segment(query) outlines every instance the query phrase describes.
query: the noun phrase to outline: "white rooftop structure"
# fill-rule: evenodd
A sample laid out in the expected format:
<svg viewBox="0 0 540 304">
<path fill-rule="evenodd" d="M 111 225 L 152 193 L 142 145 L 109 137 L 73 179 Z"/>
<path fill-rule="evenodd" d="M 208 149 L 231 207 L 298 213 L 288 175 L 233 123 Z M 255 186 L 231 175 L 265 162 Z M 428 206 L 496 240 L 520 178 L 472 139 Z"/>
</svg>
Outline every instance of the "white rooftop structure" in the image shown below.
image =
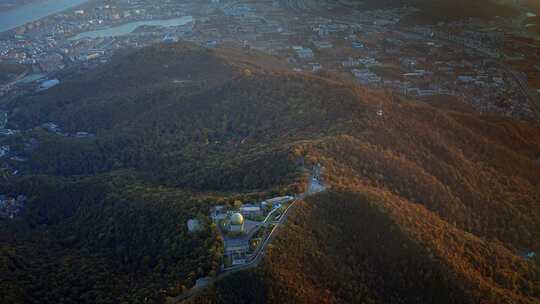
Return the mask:
<svg viewBox="0 0 540 304">
<path fill-rule="evenodd" d="M 260 207 L 258 206 L 244 206 L 240 208 L 240 211 L 243 212 L 255 212 L 260 211 Z"/>
<path fill-rule="evenodd" d="M 49 80 L 43 81 L 40 85 L 40 90 L 46 90 L 51 88 L 59 84 L 61 82 L 57 79 L 51 79 Z"/>
<path fill-rule="evenodd" d="M 294 199 L 294 197 L 290 196 L 279 196 L 281 197 L 277 197 L 266 200 L 267 203 L 271 203 L 271 204 L 280 202 L 284 202 L 289 201 Z"/>
<path fill-rule="evenodd" d="M 313 50 L 309 48 L 305 48 L 301 46 L 293 46 L 292 48 L 294 49 L 297 54 L 298 57 L 302 59 L 313 58 L 314 56 Z"/>
<path fill-rule="evenodd" d="M 240 211 L 243 215 L 248 216 L 257 216 L 262 214 L 262 211 L 260 206 L 247 205 L 240 207 Z"/>
<path fill-rule="evenodd" d="M 189 219 L 187 222 L 188 231 L 191 232 L 196 232 L 200 230 L 200 222 L 196 219 Z"/>
<path fill-rule="evenodd" d="M 8 154 L 10 150 L 10 147 L 8 146 L 0 146 L 0 158 Z"/>
</svg>

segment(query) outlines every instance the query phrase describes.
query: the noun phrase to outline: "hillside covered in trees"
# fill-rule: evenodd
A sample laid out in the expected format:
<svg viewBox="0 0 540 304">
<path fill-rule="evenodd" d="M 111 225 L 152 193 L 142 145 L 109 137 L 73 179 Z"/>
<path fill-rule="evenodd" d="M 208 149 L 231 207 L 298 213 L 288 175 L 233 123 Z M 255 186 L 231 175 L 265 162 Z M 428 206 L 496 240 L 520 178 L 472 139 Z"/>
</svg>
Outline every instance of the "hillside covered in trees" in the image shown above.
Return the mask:
<svg viewBox="0 0 540 304">
<path fill-rule="evenodd" d="M 456 100 L 437 103 L 413 101 L 367 89 L 333 77 L 287 72 L 263 55 L 248 51 L 225 49 L 206 50 L 187 44 L 163 44 L 118 55 L 110 65 L 77 75 L 48 90 L 24 96 L 3 105 L 10 113 L 9 127 L 25 132 L 2 140 L 27 161 L 14 163 L 23 174 L 19 177 L 10 177 L 0 185 L 0 193 L 25 193 L 30 199 L 20 219 L 0 221 L 0 300 L 15 303 L 160 303 L 192 286 L 197 278 L 218 273 L 222 243 L 207 215 L 211 205 L 278 194 L 302 192 L 307 181 L 300 168 L 322 162 L 328 191 L 301 202 L 288 217 L 288 222 L 270 249 L 261 267 L 228 277 L 189 302 L 201 303 L 537 303 L 540 299 L 540 270 L 537 260 L 524 257 L 527 252 L 540 252 L 540 125 L 529 122 L 477 114 Z M 199 217 L 206 228 L 198 234 L 187 234 L 186 219 Z M 41 125 L 52 121 L 63 130 L 61 135 L 48 131 Z M 68 135 L 84 130 L 96 136 L 80 138 Z"/>
</svg>

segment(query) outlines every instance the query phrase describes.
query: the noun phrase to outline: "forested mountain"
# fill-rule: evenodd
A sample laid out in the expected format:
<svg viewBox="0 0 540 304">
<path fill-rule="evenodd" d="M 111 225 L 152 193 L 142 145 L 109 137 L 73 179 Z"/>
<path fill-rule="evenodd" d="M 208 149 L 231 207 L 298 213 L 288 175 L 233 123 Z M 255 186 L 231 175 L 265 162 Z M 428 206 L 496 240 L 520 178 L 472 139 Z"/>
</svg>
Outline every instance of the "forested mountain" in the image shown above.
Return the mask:
<svg viewBox="0 0 540 304">
<path fill-rule="evenodd" d="M 280 193 L 302 192 L 307 180 L 300 167 L 322 162 L 328 191 L 299 203 L 258 269 L 232 275 L 189 302 L 200 303 L 537 303 L 540 299 L 540 275 L 538 261 L 521 256 L 525 252 L 540 252 L 540 126 L 534 123 L 478 114 L 456 100 L 430 104 L 372 91 L 340 79 L 285 71 L 270 59 L 255 52 L 232 49 L 204 49 L 187 44 L 164 44 L 118 55 L 111 64 L 74 77 L 53 88 L 11 101 L 6 107 L 10 112 L 10 126 L 26 131 L 7 140 L 26 161 L 18 164 L 25 176 L 11 179 L 0 186 L 0 193 L 26 193 L 30 200 L 21 219 L 0 222 L 0 300 L 15 303 L 130 303 L 163 302 L 167 295 L 176 295 L 202 276 L 216 274 L 222 243 L 206 215 L 212 205 Z M 45 131 L 40 125 L 51 121 L 68 133 L 83 131 L 94 133 L 95 137 L 79 138 Z M 187 234 L 186 219 L 199 217 L 206 228 L 199 234 Z"/>
</svg>

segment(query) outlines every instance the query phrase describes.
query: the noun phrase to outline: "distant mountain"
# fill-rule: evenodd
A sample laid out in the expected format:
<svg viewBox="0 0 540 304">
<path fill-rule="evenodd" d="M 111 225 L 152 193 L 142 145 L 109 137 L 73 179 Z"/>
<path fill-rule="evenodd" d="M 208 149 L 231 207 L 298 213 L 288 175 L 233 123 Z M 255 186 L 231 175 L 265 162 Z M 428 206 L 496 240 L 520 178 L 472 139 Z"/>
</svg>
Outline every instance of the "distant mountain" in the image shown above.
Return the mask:
<svg viewBox="0 0 540 304">
<path fill-rule="evenodd" d="M 506 17 L 519 15 L 519 13 L 511 3 L 494 0 L 479 0 L 475 1 L 461 0 L 408 0 L 404 1 L 388 0 L 353 0 L 349 1 L 341 1 L 346 4 L 357 3 L 371 9 L 403 7 L 414 7 L 420 10 L 420 11 L 407 18 L 404 22 L 421 23 L 433 23 L 459 20 L 467 18 L 493 18 L 497 16 Z"/>
<path fill-rule="evenodd" d="M 540 14 L 540 4 L 538 1 L 532 0 L 520 0 L 522 1 L 517 1 L 525 5 L 531 9 L 534 13 L 539 14 Z"/>
<path fill-rule="evenodd" d="M 210 224 L 201 235 L 188 235 L 185 221 L 192 216 L 206 220 L 210 205 L 267 196 L 271 193 L 302 192 L 307 182 L 301 168 L 321 161 L 329 190 L 299 203 L 258 269 L 229 276 L 189 302 L 199 303 L 537 303 L 540 299 L 538 260 L 525 258 L 522 253 L 540 251 L 540 166 L 540 124 L 478 114 L 453 98 L 436 104 L 408 100 L 363 88 L 332 76 L 295 73 L 282 69 L 272 57 L 237 49 L 205 49 L 182 43 L 157 45 L 117 56 L 110 65 L 78 74 L 51 89 L 16 99 L 9 104 L 10 127 L 27 131 L 6 141 L 28 162 L 16 163 L 26 175 L 0 185 L 0 193 L 26 193 L 30 199 L 25 215 L 16 221 L 0 221 L 0 261 L 0 291 L 10 290 L 0 297 L 14 303 L 58 303 L 60 299 L 81 303 L 164 301 L 167 295 L 176 295 L 194 284 L 196 278 L 218 272 L 221 241 Z M 96 137 L 78 138 L 44 131 L 40 124 L 55 122 L 66 134 L 89 131 Z"/>
</svg>

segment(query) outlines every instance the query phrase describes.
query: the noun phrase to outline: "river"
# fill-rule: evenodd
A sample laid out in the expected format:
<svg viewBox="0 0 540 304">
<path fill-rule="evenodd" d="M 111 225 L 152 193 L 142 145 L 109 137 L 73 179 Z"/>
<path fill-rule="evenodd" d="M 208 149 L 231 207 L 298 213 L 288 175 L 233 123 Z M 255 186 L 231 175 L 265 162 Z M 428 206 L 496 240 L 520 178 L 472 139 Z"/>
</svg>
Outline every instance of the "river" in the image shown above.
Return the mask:
<svg viewBox="0 0 540 304">
<path fill-rule="evenodd" d="M 92 38 L 107 37 L 120 36 L 132 33 L 137 27 L 142 26 L 155 26 L 168 27 L 181 26 L 189 23 L 193 21 L 193 19 L 190 15 L 178 18 L 170 19 L 155 20 L 141 21 L 132 22 L 120 25 L 98 30 L 80 33 L 69 40 L 74 40 L 84 38 Z"/>
<path fill-rule="evenodd" d="M 43 1 L 39 1 L 11 9 L 6 11 L 0 12 L 0 33 L 40 19 L 45 17 L 80 5 L 88 1 L 89 0 L 47 0 Z"/>
</svg>

